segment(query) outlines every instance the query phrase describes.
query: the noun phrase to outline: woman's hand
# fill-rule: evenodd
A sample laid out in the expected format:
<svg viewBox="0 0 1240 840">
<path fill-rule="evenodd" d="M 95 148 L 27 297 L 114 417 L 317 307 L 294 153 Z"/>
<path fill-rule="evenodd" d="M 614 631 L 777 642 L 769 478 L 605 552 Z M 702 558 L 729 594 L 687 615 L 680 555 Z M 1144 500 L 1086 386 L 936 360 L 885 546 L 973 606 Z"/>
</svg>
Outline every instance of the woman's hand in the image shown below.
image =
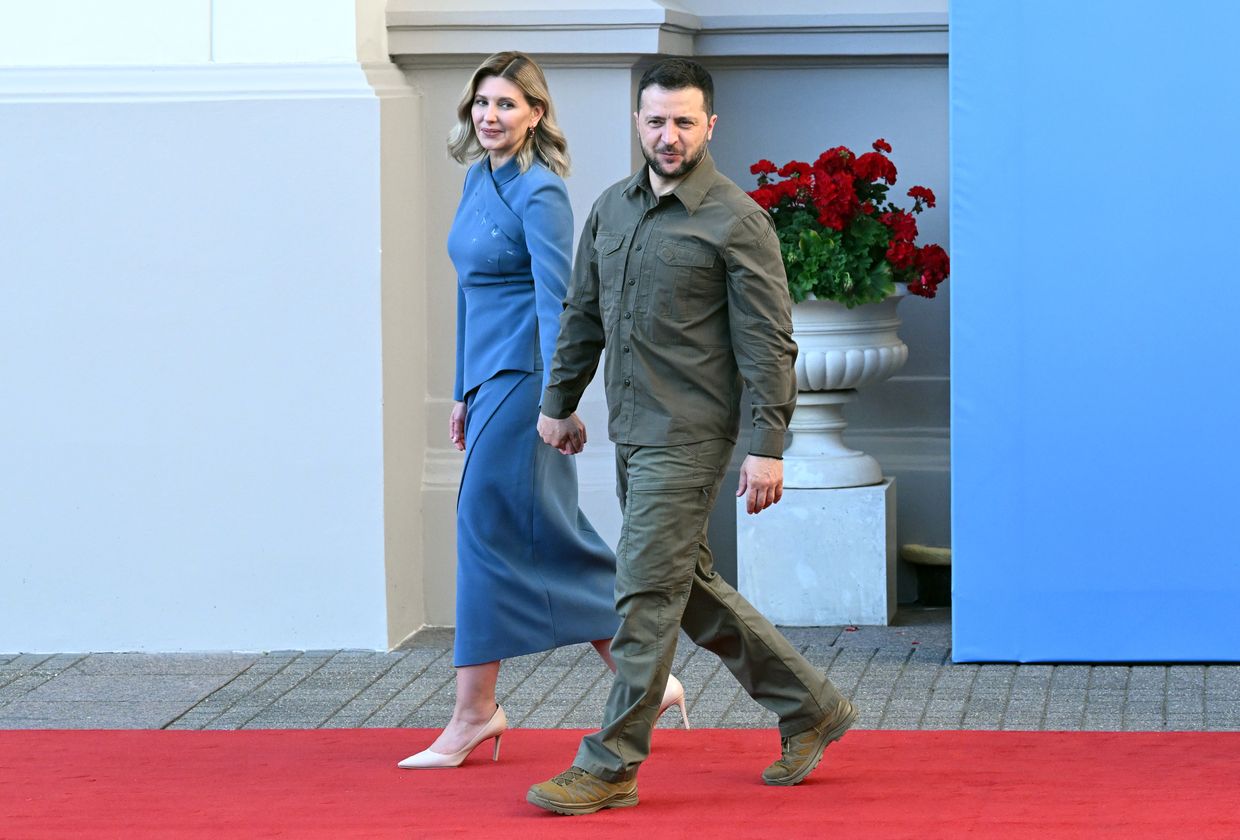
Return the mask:
<svg viewBox="0 0 1240 840">
<path fill-rule="evenodd" d="M 458 401 L 453 404 L 449 422 L 450 441 L 458 451 L 465 451 L 466 403 Z"/>
</svg>

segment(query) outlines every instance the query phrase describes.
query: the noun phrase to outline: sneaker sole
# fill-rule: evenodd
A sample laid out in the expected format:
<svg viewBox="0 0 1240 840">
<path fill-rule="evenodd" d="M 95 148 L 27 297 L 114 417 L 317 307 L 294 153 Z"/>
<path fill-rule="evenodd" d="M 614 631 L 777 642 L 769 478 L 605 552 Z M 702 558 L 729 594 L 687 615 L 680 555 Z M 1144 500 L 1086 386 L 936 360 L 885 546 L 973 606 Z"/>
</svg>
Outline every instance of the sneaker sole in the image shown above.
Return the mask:
<svg viewBox="0 0 1240 840">
<path fill-rule="evenodd" d="M 638 804 L 638 795 L 636 791 L 626 794 L 618 794 L 602 802 L 578 805 L 567 805 L 550 801 L 530 791 L 526 798 L 527 802 L 541 808 L 558 814 L 571 816 L 591 814 L 603 809 L 632 807 Z"/>
<path fill-rule="evenodd" d="M 816 747 L 816 756 L 798 771 L 782 779 L 773 780 L 763 778 L 766 784 L 776 786 L 793 786 L 804 780 L 820 763 L 826 748 L 832 743 L 840 739 L 853 724 L 858 716 L 857 710 L 850 705 L 850 711 L 839 724 L 823 733 Z"/>
</svg>

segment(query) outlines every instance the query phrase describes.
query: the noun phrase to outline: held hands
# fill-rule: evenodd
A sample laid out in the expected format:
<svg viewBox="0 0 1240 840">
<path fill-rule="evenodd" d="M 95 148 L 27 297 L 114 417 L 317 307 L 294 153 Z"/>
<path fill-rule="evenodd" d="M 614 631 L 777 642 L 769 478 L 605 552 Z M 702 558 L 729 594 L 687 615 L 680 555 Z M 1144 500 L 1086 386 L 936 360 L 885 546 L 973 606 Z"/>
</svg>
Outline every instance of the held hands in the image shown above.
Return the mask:
<svg viewBox="0 0 1240 840">
<path fill-rule="evenodd" d="M 540 413 L 537 425 L 537 431 L 544 442 L 566 455 L 580 454 L 587 442 L 586 427 L 574 412 L 567 418 L 557 420 Z"/>
<path fill-rule="evenodd" d="M 782 460 L 749 454 L 744 460 L 739 471 L 739 486 L 736 494 L 737 498 L 747 495 L 747 513 L 755 514 L 780 501 L 783 488 L 783 464 Z"/>
<path fill-rule="evenodd" d="M 465 433 L 466 403 L 458 401 L 453 404 L 449 422 L 450 439 L 454 447 L 459 451 L 465 451 Z"/>
</svg>

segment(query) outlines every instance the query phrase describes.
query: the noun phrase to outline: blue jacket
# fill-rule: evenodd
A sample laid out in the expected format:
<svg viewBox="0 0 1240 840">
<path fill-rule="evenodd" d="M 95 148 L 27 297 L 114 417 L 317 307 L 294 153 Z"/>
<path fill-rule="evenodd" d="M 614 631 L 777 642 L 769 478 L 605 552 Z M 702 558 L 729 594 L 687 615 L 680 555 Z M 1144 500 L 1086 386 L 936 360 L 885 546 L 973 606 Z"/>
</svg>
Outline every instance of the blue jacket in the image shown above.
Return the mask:
<svg viewBox="0 0 1240 840">
<path fill-rule="evenodd" d="M 549 373 L 570 273 L 573 220 L 568 195 L 562 179 L 537 161 L 521 174 L 514 157 L 493 174 L 486 156 L 468 169 L 461 200 L 448 237 L 448 251 L 458 273 L 457 341 L 454 399 L 460 401 L 477 386 L 502 370 L 542 371 L 544 389 Z"/>
</svg>

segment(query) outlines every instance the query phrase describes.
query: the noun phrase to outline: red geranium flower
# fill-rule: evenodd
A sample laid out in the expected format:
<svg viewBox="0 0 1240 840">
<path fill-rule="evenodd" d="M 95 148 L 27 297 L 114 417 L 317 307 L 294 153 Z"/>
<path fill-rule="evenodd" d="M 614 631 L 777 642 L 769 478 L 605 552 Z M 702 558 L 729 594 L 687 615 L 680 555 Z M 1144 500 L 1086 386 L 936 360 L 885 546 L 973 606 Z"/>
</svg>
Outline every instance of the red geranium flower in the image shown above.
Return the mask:
<svg viewBox="0 0 1240 840">
<path fill-rule="evenodd" d="M 802 178 L 808 178 L 812 170 L 811 166 L 806 163 L 794 160 L 787 163 L 778 169 L 778 174 L 782 177 L 786 178 L 794 176 Z"/>
<path fill-rule="evenodd" d="M 910 242 L 893 238 L 886 252 L 886 259 L 895 267 L 901 269 L 911 266 L 917 253 L 917 248 Z"/>
<path fill-rule="evenodd" d="M 936 244 L 930 244 L 918 249 L 915 262 L 917 267 L 922 270 L 922 278 L 932 284 L 936 285 L 947 277 L 950 271 L 950 260 L 944 249 Z"/>
<path fill-rule="evenodd" d="M 924 202 L 926 206 L 931 208 L 935 207 L 935 195 L 930 189 L 920 186 L 914 186 L 909 190 L 907 194 L 916 200 Z"/>
<path fill-rule="evenodd" d="M 750 166 L 750 172 L 755 175 L 762 174 L 772 174 L 776 172 L 777 168 L 774 163 L 766 159 L 762 159 Z"/>
<path fill-rule="evenodd" d="M 881 179 L 890 184 L 894 184 L 896 180 L 896 168 L 892 162 L 879 152 L 869 152 L 857 158 L 853 166 L 854 175 L 860 180 L 866 182 L 874 182 Z"/>
<path fill-rule="evenodd" d="M 894 239 L 912 242 L 916 237 L 918 232 L 915 217 L 902 210 L 896 210 L 882 214 L 878 219 L 890 228 Z"/>
<path fill-rule="evenodd" d="M 814 168 L 830 173 L 836 173 L 848 170 L 854 157 L 853 153 L 846 146 L 837 146 L 822 153 L 814 164 Z"/>
<path fill-rule="evenodd" d="M 879 138 L 872 143 L 872 148 L 876 151 L 891 153 L 892 149 L 891 145 L 883 138 Z"/>
<path fill-rule="evenodd" d="M 769 211 L 777 202 L 774 192 L 770 187 L 763 186 L 755 190 L 748 192 L 748 195 L 761 207 L 765 210 Z"/>
</svg>

